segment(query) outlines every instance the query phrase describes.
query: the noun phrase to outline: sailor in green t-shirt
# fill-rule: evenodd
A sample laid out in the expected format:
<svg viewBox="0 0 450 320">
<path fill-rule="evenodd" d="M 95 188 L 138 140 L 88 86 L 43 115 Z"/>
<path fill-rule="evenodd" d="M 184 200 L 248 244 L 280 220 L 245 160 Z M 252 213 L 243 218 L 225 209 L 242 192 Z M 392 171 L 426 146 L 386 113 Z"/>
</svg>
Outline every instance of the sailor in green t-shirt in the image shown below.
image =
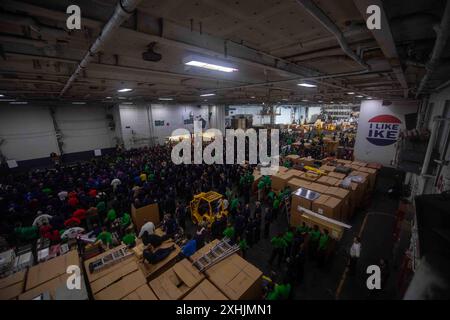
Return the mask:
<svg viewBox="0 0 450 320">
<path fill-rule="evenodd" d="M 285 233 L 283 237 L 287 244 L 286 252 L 286 256 L 288 256 L 288 258 L 291 254 L 291 250 L 294 238 L 294 235 L 293 228 L 289 228 Z"/>
<path fill-rule="evenodd" d="M 321 267 L 324 265 L 325 261 L 326 252 L 329 242 L 329 232 L 326 228 L 323 233 L 323 234 L 320 235 L 318 242 L 317 258 L 318 262 L 318 266 Z"/>
<path fill-rule="evenodd" d="M 101 201 L 97 203 L 96 207 L 98 211 L 99 214 L 103 215 L 106 211 L 106 203 L 103 201 Z"/>
<path fill-rule="evenodd" d="M 265 186 L 265 184 L 263 180 L 261 179 L 258 183 L 257 187 L 258 189 L 258 200 L 260 203 L 263 197 L 263 194 Z"/>
<path fill-rule="evenodd" d="M 234 200 L 233 198 L 230 204 L 230 210 L 234 210 L 237 209 L 239 203 L 239 199 L 238 198 L 234 198 Z"/>
<path fill-rule="evenodd" d="M 101 241 L 102 245 L 107 248 L 109 248 L 112 243 L 112 235 L 111 233 L 107 231 L 106 227 L 102 227 L 102 232 L 100 232 L 96 239 L 97 241 Z"/>
<path fill-rule="evenodd" d="M 124 213 L 122 217 L 121 216 L 120 224 L 122 228 L 125 228 L 129 226 L 131 222 L 131 217 L 128 213 Z"/>
<path fill-rule="evenodd" d="M 114 222 L 112 221 L 116 220 L 117 216 L 116 211 L 114 209 L 110 209 L 108 212 L 107 216 L 107 220 L 110 222 Z"/>
<path fill-rule="evenodd" d="M 229 225 L 228 226 L 223 232 L 223 236 L 228 238 L 232 240 L 234 239 L 235 231 L 233 226 Z"/>
<path fill-rule="evenodd" d="M 122 237 L 122 242 L 126 245 L 131 248 L 135 246 L 136 242 L 136 237 L 133 231 L 130 228 L 130 231 L 129 229 L 123 238 Z"/>
<path fill-rule="evenodd" d="M 273 201 L 273 218 L 276 220 L 278 216 L 280 204 L 280 201 L 278 197 L 275 197 Z"/>
<path fill-rule="evenodd" d="M 247 251 L 249 247 L 246 240 L 242 238 L 243 239 L 239 238 L 238 241 L 239 247 L 242 253 L 242 256 L 245 260 L 246 252 Z"/>
<path fill-rule="evenodd" d="M 306 224 L 307 223 L 303 222 L 301 223 L 303 224 L 297 227 L 297 232 L 301 233 L 299 234 L 309 233 L 310 229 Z"/>
<path fill-rule="evenodd" d="M 284 252 L 287 246 L 287 244 L 284 238 L 283 233 L 279 233 L 279 234 L 271 239 L 272 248 L 273 247 L 271 256 L 269 260 L 269 264 L 271 265 L 274 259 L 278 257 L 278 265 L 282 265 L 281 264 L 284 254 Z"/>
<path fill-rule="evenodd" d="M 316 257 L 319 240 L 321 233 L 317 225 L 314 225 L 313 229 L 309 232 L 310 237 L 309 246 L 309 252 L 310 258 L 315 259 Z"/>
</svg>

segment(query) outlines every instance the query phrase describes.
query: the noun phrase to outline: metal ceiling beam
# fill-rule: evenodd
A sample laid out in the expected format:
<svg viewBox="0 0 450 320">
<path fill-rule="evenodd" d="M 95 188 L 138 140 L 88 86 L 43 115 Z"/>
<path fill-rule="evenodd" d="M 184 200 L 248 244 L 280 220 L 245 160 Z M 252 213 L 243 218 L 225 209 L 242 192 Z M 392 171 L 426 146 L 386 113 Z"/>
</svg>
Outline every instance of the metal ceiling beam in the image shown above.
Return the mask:
<svg viewBox="0 0 450 320">
<path fill-rule="evenodd" d="M 336 39 L 344 52 L 352 59 L 360 65 L 366 69 L 370 69 L 370 66 L 366 63 L 357 55 L 353 51 L 348 44 L 343 34 L 339 28 L 335 24 L 313 1 L 309 0 L 296 0 L 297 2 L 330 32 L 336 37 Z"/>
<path fill-rule="evenodd" d="M 380 47 L 383 53 L 388 60 L 395 74 L 397 79 L 404 90 L 404 97 L 407 98 L 408 96 L 408 84 L 405 77 L 397 51 L 396 47 L 389 24 L 387 16 L 383 8 L 382 1 L 378 0 L 353 0 L 356 6 L 365 20 L 368 18 L 367 9 L 370 5 L 377 5 L 381 10 L 381 17 L 380 15 L 381 23 L 381 29 L 375 29 L 371 30 L 373 35 Z"/>
</svg>

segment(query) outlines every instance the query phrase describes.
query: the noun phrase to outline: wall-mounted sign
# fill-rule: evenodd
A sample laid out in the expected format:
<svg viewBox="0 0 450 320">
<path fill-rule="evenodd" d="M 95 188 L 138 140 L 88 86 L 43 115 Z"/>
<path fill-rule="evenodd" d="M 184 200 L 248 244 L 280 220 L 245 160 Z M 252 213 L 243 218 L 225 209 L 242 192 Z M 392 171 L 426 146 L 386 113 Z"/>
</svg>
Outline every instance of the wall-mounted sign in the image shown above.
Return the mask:
<svg viewBox="0 0 450 320">
<path fill-rule="evenodd" d="M 155 120 L 155 126 L 164 126 L 165 125 L 165 121 L 163 120 Z"/>
<path fill-rule="evenodd" d="M 400 126 L 402 121 L 396 117 L 391 115 L 380 115 L 372 118 L 368 121 L 369 129 L 368 134 L 366 138 L 369 142 L 377 146 L 387 146 L 393 144 L 397 141 L 400 131 Z"/>
</svg>

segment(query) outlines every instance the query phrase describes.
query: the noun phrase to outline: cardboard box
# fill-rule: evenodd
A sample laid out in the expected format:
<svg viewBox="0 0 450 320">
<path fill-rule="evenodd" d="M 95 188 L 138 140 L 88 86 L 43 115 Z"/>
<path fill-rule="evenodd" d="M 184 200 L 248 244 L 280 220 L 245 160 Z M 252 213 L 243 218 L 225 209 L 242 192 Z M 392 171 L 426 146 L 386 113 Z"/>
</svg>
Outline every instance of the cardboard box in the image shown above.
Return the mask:
<svg viewBox="0 0 450 320">
<path fill-rule="evenodd" d="M 303 187 L 308 188 L 306 187 L 312 183 L 309 181 L 303 180 L 295 177 L 290 179 L 287 184 L 291 189 L 293 191 L 297 190 L 299 188 Z"/>
<path fill-rule="evenodd" d="M 155 226 L 159 224 L 160 220 L 159 208 L 157 203 L 155 203 L 139 208 L 135 208 L 133 204 L 131 206 L 131 214 L 133 222 L 136 227 L 136 230 L 140 230 L 143 225 L 147 222 L 153 222 Z"/>
<path fill-rule="evenodd" d="M 144 276 L 140 270 L 136 270 L 136 271 L 132 273 L 127 275 L 118 281 L 115 282 L 110 285 L 96 294 L 94 294 L 94 300 L 119 300 L 125 297 L 142 286 L 146 284 L 146 280 Z"/>
<path fill-rule="evenodd" d="M 21 294 L 18 298 L 18 300 L 32 300 L 34 299 L 42 294 L 48 294 L 51 300 L 57 300 L 57 292 L 62 289 L 67 291 L 67 281 L 70 274 L 65 273 L 65 274 L 59 276 L 37 286 Z M 82 298 L 80 299 L 87 300 L 88 299 L 86 286 L 83 275 L 81 277 L 81 290 L 71 290 L 76 297 L 76 298 L 67 297 L 67 296 L 61 299 L 68 300 L 80 300 L 79 294 L 82 293 Z"/>
<path fill-rule="evenodd" d="M 286 158 L 287 159 L 293 163 L 294 164 L 298 164 L 301 158 L 300 156 L 296 155 L 290 155 L 286 156 Z"/>
<path fill-rule="evenodd" d="M 324 185 L 319 183 L 315 183 L 313 182 L 306 188 L 316 192 L 323 194 L 328 187 Z"/>
<path fill-rule="evenodd" d="M 382 165 L 378 163 L 370 163 L 365 167 L 375 169 L 377 170 L 380 170 L 382 167 Z"/>
<path fill-rule="evenodd" d="M 180 300 L 204 279 L 204 275 L 196 268 L 192 264 L 192 262 L 187 259 L 183 259 L 161 275 L 150 282 L 149 285 L 156 295 L 161 300 Z"/>
<path fill-rule="evenodd" d="M 341 206 L 341 200 L 334 197 L 323 194 L 321 196 L 312 203 L 312 211 L 330 218 L 333 219 L 337 220 L 340 218 Z"/>
<path fill-rule="evenodd" d="M 166 248 L 175 245 L 175 249 L 170 253 L 168 257 L 161 261 L 156 264 L 151 264 L 147 262 L 142 258 L 138 264 L 140 268 L 144 274 L 147 280 L 151 280 L 163 273 L 170 268 L 176 263 L 176 259 L 180 252 L 181 252 L 181 248 L 173 242 L 169 241 L 162 244 L 159 248 Z"/>
<path fill-rule="evenodd" d="M 228 298 L 218 289 L 209 281 L 205 278 L 201 283 L 192 290 L 188 295 L 183 298 L 183 300 L 228 300 Z"/>
<path fill-rule="evenodd" d="M 353 161 L 352 164 L 353 164 L 360 167 L 366 167 L 367 165 L 367 163 L 365 162 L 357 161 Z"/>
<path fill-rule="evenodd" d="M 334 172 L 334 171 L 336 167 L 334 166 L 326 165 L 322 165 L 319 169 L 319 170 L 324 171 L 328 173 L 330 172 Z"/>
<path fill-rule="evenodd" d="M 303 157 L 298 160 L 298 164 L 302 164 L 304 166 L 313 166 L 315 161 L 316 160 L 310 157 Z"/>
<path fill-rule="evenodd" d="M 327 195 L 332 196 L 336 198 L 341 199 L 341 213 L 339 218 L 336 217 L 336 220 L 342 221 L 346 221 L 351 216 L 350 209 L 350 196 L 351 192 L 348 190 L 341 188 L 332 186 L 327 189 L 325 193 Z"/>
<path fill-rule="evenodd" d="M 271 176 L 271 187 L 275 192 L 279 192 L 280 191 L 285 187 L 287 180 L 286 181 L 287 177 L 286 178 L 285 174 L 279 172 L 276 174 Z"/>
<path fill-rule="evenodd" d="M 302 179 L 307 180 L 313 182 L 314 182 L 320 178 L 321 176 L 313 172 L 305 172 L 301 177 Z"/>
<path fill-rule="evenodd" d="M 303 224 L 303 221 L 308 227 L 312 228 L 316 225 L 318 226 L 320 231 L 323 233 L 325 229 L 329 231 L 330 235 L 333 239 L 340 240 L 344 232 L 345 228 L 332 220 L 327 219 L 324 217 L 318 217 L 307 213 L 303 211 L 296 210 L 291 216 L 293 215 L 294 217 L 295 224 L 291 223 L 291 226 L 295 227 Z"/>
<path fill-rule="evenodd" d="M 365 194 L 368 190 L 369 184 L 368 178 L 369 174 L 364 172 L 358 171 L 353 171 L 348 175 L 351 176 L 359 176 L 363 178 L 364 179 L 360 182 L 358 182 L 354 181 L 360 185 L 362 189 L 361 192 L 362 194 L 361 199 L 363 199 Z"/>
<path fill-rule="evenodd" d="M 134 271 L 140 270 L 137 263 L 136 259 L 128 259 L 119 263 L 117 268 L 110 272 L 104 276 L 90 283 L 91 291 L 94 295 L 119 280 L 131 273 L 136 272 Z"/>
<path fill-rule="evenodd" d="M 154 293 L 148 285 L 149 284 L 144 284 L 131 293 L 121 299 L 124 300 L 148 300 L 146 301 L 153 300 L 158 300 L 158 299 Z"/>
<path fill-rule="evenodd" d="M 92 273 L 89 271 L 89 267 L 90 263 L 94 262 L 110 254 L 113 252 L 126 247 L 126 245 L 123 245 L 116 247 L 106 251 L 85 261 L 84 265 L 88 280 L 89 284 L 97 280 L 106 276 L 110 273 L 115 271 L 123 267 L 123 263 L 127 260 L 131 260 L 134 258 L 133 255 L 129 255 L 123 260 L 117 263 L 111 265 L 105 268 Z"/>
<path fill-rule="evenodd" d="M 0 300 L 8 300 L 15 299 L 23 292 L 26 276 L 26 270 L 24 270 L 13 274 L 7 277 L 0 279 Z"/>
<path fill-rule="evenodd" d="M 80 262 L 77 250 L 72 250 L 65 254 L 36 265 L 30 268 L 28 272 L 26 284 L 26 291 L 27 291 L 63 274 L 65 274 L 68 266 L 73 265 L 80 266 Z"/>
<path fill-rule="evenodd" d="M 333 172 L 329 172 L 328 175 L 330 177 L 337 178 L 335 179 L 341 180 L 345 178 L 346 176 L 347 175 L 343 173 Z"/>
<path fill-rule="evenodd" d="M 322 176 L 315 182 L 328 186 L 334 186 L 339 179 L 329 176 Z"/>
<path fill-rule="evenodd" d="M 369 191 L 370 191 L 374 190 L 375 186 L 377 171 L 376 169 L 366 167 L 362 167 L 358 170 L 361 172 L 367 173 L 368 175 L 368 187 Z"/>
<path fill-rule="evenodd" d="M 257 300 L 261 299 L 262 293 L 262 272 L 257 268 L 245 260 L 237 254 L 233 254 L 225 259 L 209 268 L 205 272 L 209 280 L 223 293 L 231 300 Z"/>
</svg>

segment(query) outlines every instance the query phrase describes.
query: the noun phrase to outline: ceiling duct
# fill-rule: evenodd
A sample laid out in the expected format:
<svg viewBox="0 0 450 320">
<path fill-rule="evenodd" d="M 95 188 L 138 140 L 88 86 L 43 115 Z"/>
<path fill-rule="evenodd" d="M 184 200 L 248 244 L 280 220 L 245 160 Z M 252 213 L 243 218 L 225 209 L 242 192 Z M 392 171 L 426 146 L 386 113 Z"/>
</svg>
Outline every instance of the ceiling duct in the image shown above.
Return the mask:
<svg viewBox="0 0 450 320">
<path fill-rule="evenodd" d="M 119 28 L 124 21 L 127 20 L 141 1 L 142 0 L 119 0 L 113 15 L 106 24 L 98 37 L 87 52 L 77 67 L 75 71 L 71 76 L 59 94 L 60 98 L 70 87 L 80 74 L 87 66 L 91 62 L 95 56 L 114 35 L 115 31 Z"/>
</svg>

